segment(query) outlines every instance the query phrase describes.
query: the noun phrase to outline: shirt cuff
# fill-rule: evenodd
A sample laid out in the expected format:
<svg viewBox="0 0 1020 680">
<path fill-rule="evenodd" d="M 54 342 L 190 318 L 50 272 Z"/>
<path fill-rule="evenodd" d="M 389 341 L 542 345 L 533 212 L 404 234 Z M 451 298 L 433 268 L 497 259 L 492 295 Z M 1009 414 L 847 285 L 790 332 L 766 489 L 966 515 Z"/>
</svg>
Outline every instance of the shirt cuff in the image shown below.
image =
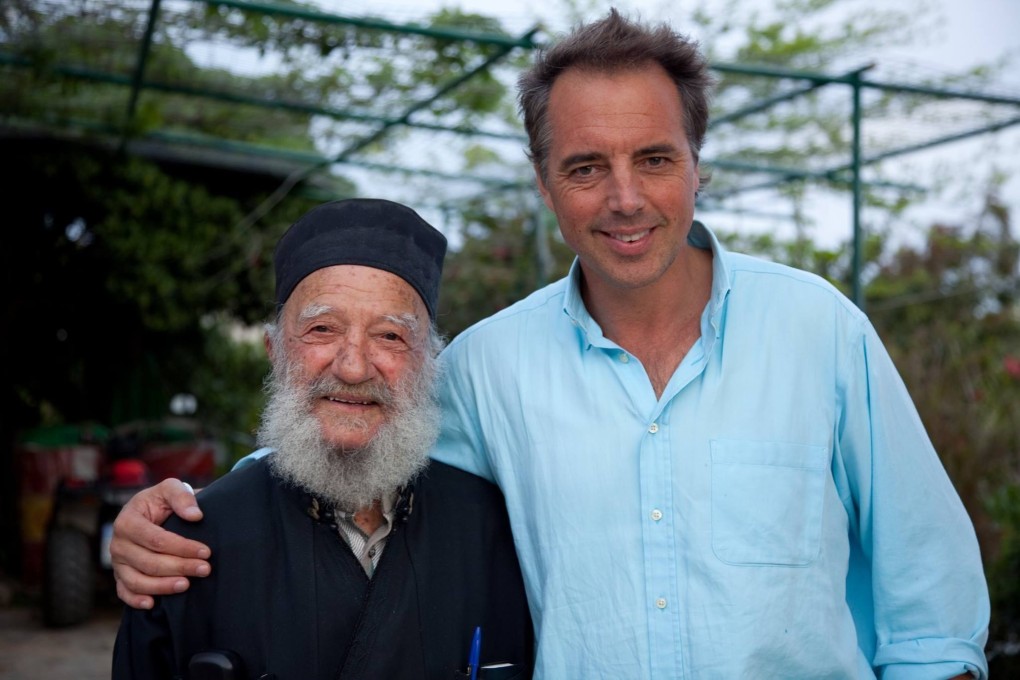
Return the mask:
<svg viewBox="0 0 1020 680">
<path fill-rule="evenodd" d="M 881 680 L 943 680 L 967 673 L 980 680 L 988 680 L 987 662 L 982 647 L 968 640 L 934 638 L 908 641 L 881 646 L 875 655 L 874 666 L 881 668 Z"/>
</svg>

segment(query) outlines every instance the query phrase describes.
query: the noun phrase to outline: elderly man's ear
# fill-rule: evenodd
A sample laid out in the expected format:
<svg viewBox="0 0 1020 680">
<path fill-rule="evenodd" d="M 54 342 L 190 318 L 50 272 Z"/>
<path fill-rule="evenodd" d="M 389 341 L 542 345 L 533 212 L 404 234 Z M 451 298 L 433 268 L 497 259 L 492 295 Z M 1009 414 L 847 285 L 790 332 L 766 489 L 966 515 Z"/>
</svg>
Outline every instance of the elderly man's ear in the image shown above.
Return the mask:
<svg viewBox="0 0 1020 680">
<path fill-rule="evenodd" d="M 268 331 L 264 333 L 264 345 L 268 358 L 272 364 L 274 361 L 273 342 L 270 334 Z"/>
</svg>

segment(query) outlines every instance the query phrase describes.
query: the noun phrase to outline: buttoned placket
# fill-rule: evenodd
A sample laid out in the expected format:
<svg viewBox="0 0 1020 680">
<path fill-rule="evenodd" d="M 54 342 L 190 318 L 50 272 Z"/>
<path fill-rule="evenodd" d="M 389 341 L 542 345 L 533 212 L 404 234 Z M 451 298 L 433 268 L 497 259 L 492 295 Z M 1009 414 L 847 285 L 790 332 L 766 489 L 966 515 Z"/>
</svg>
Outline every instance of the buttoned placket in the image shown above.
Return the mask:
<svg viewBox="0 0 1020 680">
<path fill-rule="evenodd" d="M 677 553 L 677 515 L 673 494 L 676 457 L 683 454 L 673 447 L 678 440 L 671 437 L 671 405 L 687 384 L 698 378 L 704 368 L 703 346 L 699 339 L 682 363 L 660 399 L 656 401 L 653 394 L 641 401 L 633 411 L 648 414 L 640 426 L 638 451 L 641 509 L 641 526 L 649 648 L 649 662 L 652 678 L 683 678 L 685 664 L 682 632 L 684 604 L 680 598 L 683 566 Z M 643 380 L 646 391 L 651 392 L 650 381 L 640 363 L 625 353 L 616 361 L 617 369 L 636 372 L 627 376 L 628 380 Z"/>
<path fill-rule="evenodd" d="M 713 273 L 718 296 L 703 313 L 700 338 L 690 350 L 667 385 L 661 398 L 656 400 L 650 381 L 640 361 L 603 336 L 597 326 L 590 328 L 567 309 L 574 326 L 582 332 L 586 351 L 601 350 L 610 361 L 624 388 L 618 397 L 621 401 L 621 413 L 647 414 L 643 421 L 636 422 L 628 416 L 622 416 L 621 427 L 637 427 L 640 511 L 645 590 L 645 606 L 648 632 L 650 677 L 654 680 L 686 677 L 683 620 L 684 604 L 679 597 L 685 566 L 677 552 L 678 518 L 673 496 L 674 478 L 674 458 L 684 455 L 682 451 L 673 449 L 672 441 L 681 442 L 681 437 L 671 438 L 671 404 L 688 384 L 700 377 L 705 368 L 707 355 L 712 352 L 718 336 L 722 305 L 726 296 L 727 277 L 722 269 Z M 622 400 L 630 400 L 630 406 L 623 405 Z"/>
<path fill-rule="evenodd" d="M 653 678 L 679 677 L 681 651 L 678 636 L 680 611 L 677 606 L 677 571 L 669 566 L 675 563 L 673 505 L 672 501 L 670 447 L 665 424 L 660 418 L 665 400 L 657 402 L 648 377 L 642 364 L 625 350 L 612 346 L 605 351 L 625 388 L 619 399 L 630 399 L 632 406 L 621 410 L 627 413 L 649 414 L 640 424 L 638 451 L 642 548 L 646 579 L 645 604 L 649 637 L 649 660 Z M 621 422 L 622 426 L 633 427 L 634 421 L 629 418 Z"/>
</svg>

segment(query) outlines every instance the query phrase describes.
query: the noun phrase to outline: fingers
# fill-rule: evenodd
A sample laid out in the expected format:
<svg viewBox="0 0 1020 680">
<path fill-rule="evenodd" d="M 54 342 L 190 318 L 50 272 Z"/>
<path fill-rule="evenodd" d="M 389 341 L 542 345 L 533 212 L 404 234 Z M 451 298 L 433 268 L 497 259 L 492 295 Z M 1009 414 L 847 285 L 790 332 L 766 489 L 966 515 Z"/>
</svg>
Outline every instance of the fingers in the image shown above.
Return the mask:
<svg viewBox="0 0 1020 680">
<path fill-rule="evenodd" d="M 154 488 L 158 489 L 175 514 L 188 521 L 196 521 L 202 519 L 202 513 L 197 503 L 194 492 L 190 486 L 175 479 L 166 479 Z"/>
<path fill-rule="evenodd" d="M 207 576 L 210 572 L 210 564 L 203 558 L 208 558 L 209 550 L 203 544 L 183 538 L 152 524 L 146 524 L 141 534 L 136 533 L 138 542 L 119 538 L 115 535 L 110 545 L 111 556 L 115 569 L 121 564 L 127 565 L 133 570 L 150 577 L 168 577 Z M 129 583 L 130 590 L 140 590 Z M 163 594 L 149 592 L 144 589 L 140 591 L 149 594 Z"/>
<path fill-rule="evenodd" d="M 141 564 L 136 564 L 132 560 L 141 553 L 131 548 L 140 547 L 152 552 L 183 558 L 206 560 L 210 554 L 209 548 L 198 542 L 184 538 L 164 530 L 159 525 L 175 512 L 201 516 L 193 495 L 184 489 L 184 485 L 177 480 L 166 480 L 157 486 L 139 492 L 123 508 L 114 523 L 114 532 L 111 544 L 111 553 L 115 560 L 130 561 L 133 567 L 152 576 L 165 575 L 149 571 Z M 188 574 L 177 572 L 180 576 Z"/>
<path fill-rule="evenodd" d="M 125 506 L 116 519 L 110 549 L 117 585 L 118 595 L 127 605 L 138 608 L 148 608 L 154 605 L 151 596 L 182 592 L 188 588 L 188 576 L 206 577 L 212 570 L 207 560 L 211 553 L 208 547 L 199 542 L 187 539 L 163 529 L 157 525 L 175 512 L 187 518 L 199 519 L 201 515 L 193 494 L 178 480 L 166 480 L 156 486 L 138 493 Z"/>
<path fill-rule="evenodd" d="M 187 579 L 178 577 L 167 577 L 155 578 L 144 575 L 125 564 L 115 566 L 117 597 L 129 606 L 138 609 L 151 609 L 154 605 L 153 595 L 171 594 L 184 592 L 190 585 Z"/>
<path fill-rule="evenodd" d="M 202 518 L 202 514 L 199 508 L 193 491 L 190 486 L 176 479 L 169 478 L 156 485 L 140 492 L 133 497 L 125 507 L 138 512 L 156 524 L 160 524 L 164 521 L 173 513 L 188 521 L 196 521 Z"/>
<path fill-rule="evenodd" d="M 137 609 L 151 609 L 154 605 L 154 601 L 151 597 L 139 595 L 129 590 L 119 579 L 116 579 L 116 591 L 118 598 L 128 606 Z"/>
</svg>

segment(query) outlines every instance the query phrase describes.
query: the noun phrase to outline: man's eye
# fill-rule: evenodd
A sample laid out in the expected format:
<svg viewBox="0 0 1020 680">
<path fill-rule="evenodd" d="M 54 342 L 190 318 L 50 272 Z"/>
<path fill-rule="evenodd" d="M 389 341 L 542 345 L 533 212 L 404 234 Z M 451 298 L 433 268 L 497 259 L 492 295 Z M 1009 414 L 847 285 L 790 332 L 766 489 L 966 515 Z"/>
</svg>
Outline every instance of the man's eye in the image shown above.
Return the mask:
<svg viewBox="0 0 1020 680">
<path fill-rule="evenodd" d="M 394 332 L 388 332 L 382 336 L 384 340 L 391 341 L 401 341 L 402 337 L 398 334 Z"/>
<path fill-rule="evenodd" d="M 575 176 L 583 177 L 587 177 L 592 175 L 595 170 L 593 166 L 587 165 L 589 166 L 582 166 L 574 169 L 572 172 Z"/>
<path fill-rule="evenodd" d="M 318 325 L 314 326 L 309 330 L 316 333 L 322 333 L 329 332 L 329 327 L 325 325 Z"/>
<path fill-rule="evenodd" d="M 646 162 L 652 167 L 659 167 L 666 164 L 667 159 L 663 157 L 649 157 Z"/>
</svg>

